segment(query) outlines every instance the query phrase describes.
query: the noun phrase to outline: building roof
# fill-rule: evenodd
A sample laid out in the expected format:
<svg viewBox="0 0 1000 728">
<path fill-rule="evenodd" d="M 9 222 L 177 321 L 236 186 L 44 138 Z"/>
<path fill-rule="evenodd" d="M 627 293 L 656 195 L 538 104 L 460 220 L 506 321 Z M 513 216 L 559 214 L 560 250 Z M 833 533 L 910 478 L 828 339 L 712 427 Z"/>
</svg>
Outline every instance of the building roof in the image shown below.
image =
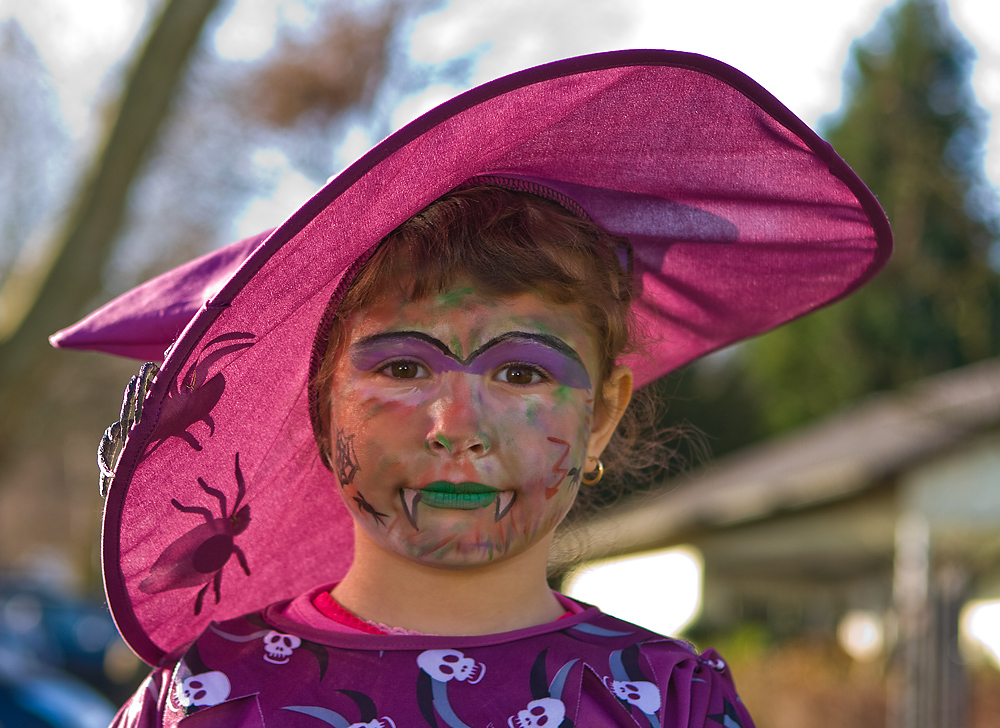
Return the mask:
<svg viewBox="0 0 1000 728">
<path fill-rule="evenodd" d="M 990 360 L 932 377 L 896 391 L 873 395 L 836 414 L 794 432 L 732 454 L 706 466 L 674 478 L 650 494 L 636 496 L 580 527 L 585 559 L 651 549 L 675 543 L 690 534 L 758 520 L 781 513 L 830 503 L 878 486 L 896 474 L 1000 424 L 1000 360 Z"/>
</svg>

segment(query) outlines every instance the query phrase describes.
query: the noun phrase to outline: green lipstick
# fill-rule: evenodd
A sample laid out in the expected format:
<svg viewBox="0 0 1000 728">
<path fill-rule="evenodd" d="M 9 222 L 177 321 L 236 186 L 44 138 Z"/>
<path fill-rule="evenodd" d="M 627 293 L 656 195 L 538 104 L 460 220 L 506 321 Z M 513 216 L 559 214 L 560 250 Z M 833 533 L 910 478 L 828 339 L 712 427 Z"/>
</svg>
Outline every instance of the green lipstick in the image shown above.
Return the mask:
<svg viewBox="0 0 1000 728">
<path fill-rule="evenodd" d="M 435 481 L 420 490 L 421 496 L 420 502 L 431 507 L 438 508 L 466 510 L 472 510 L 484 507 L 493 503 L 500 491 L 496 488 L 479 483 L 473 482 L 454 483 L 446 481 Z"/>
</svg>

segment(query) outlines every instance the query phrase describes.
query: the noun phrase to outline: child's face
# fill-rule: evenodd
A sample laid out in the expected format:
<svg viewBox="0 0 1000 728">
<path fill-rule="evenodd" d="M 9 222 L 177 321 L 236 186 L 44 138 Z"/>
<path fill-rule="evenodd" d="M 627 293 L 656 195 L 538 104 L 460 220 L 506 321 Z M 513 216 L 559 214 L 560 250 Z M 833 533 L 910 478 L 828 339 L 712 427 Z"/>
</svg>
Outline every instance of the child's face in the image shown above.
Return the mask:
<svg viewBox="0 0 1000 728">
<path fill-rule="evenodd" d="M 356 522 L 379 547 L 413 561 L 445 567 L 480 566 L 517 553 L 548 539 L 575 499 L 588 454 L 598 456 L 617 422 L 615 408 L 601 408 L 595 419 L 595 389 L 599 376 L 598 348 L 575 308 L 551 304 L 530 293 L 503 299 L 480 295 L 466 283 L 443 294 L 404 304 L 390 294 L 348 322 L 349 339 L 334 369 L 331 399 L 331 432 L 334 466 L 344 499 Z"/>
</svg>

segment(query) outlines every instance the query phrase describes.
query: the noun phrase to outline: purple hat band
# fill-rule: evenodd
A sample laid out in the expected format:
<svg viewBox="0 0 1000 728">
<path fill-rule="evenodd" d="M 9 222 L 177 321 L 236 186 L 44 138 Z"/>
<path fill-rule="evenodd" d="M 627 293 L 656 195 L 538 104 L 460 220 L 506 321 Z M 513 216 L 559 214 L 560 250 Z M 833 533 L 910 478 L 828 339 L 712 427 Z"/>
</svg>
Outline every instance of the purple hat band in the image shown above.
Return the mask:
<svg viewBox="0 0 1000 728">
<path fill-rule="evenodd" d="M 474 177 L 493 176 L 546 188 L 631 245 L 640 326 L 648 335 L 644 355 L 626 359 L 641 384 L 727 344 L 752 336 L 846 296 L 877 272 L 892 250 L 889 226 L 874 197 L 831 148 L 759 85 L 729 66 L 698 55 L 663 51 L 624 51 L 574 58 L 514 74 L 461 94 L 386 139 L 329 183 L 274 232 L 229 246 L 148 282 L 53 338 L 53 344 L 155 359 L 172 346 L 121 451 L 106 505 L 103 537 L 105 580 L 111 611 L 128 643 L 149 663 L 177 654 L 213 620 L 227 619 L 340 578 L 351 561 L 351 525 L 332 474 L 321 466 L 310 423 L 308 397 L 309 356 L 324 312 L 379 240 L 430 202 Z"/>
</svg>

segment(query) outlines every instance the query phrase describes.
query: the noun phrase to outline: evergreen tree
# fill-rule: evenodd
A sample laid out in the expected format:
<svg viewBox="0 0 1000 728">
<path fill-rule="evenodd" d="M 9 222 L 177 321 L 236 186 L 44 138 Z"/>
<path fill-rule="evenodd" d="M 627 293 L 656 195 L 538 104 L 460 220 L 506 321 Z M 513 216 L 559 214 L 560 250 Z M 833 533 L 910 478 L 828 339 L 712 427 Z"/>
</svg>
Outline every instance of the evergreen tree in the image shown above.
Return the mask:
<svg viewBox="0 0 1000 728">
<path fill-rule="evenodd" d="M 952 368 L 1000 355 L 1000 276 L 989 265 L 990 248 L 1000 239 L 997 196 L 985 177 L 983 162 L 986 114 L 976 102 L 970 82 L 974 51 L 948 18 L 944 0 L 902 0 L 883 14 L 875 28 L 853 46 L 844 107 L 823 134 L 878 196 L 894 228 L 896 250 L 886 269 L 856 295 L 741 346 L 693 365 L 657 384 L 669 403 L 665 426 L 686 422 L 705 433 L 709 449 L 717 456 L 822 416 L 871 392 L 889 389 Z"/>
<path fill-rule="evenodd" d="M 904 0 L 885 13 L 873 31 L 854 45 L 849 73 L 849 99 L 840 117 L 824 135 L 877 195 L 891 222 L 895 237 L 895 254 L 884 272 L 854 297 L 756 340 L 747 348 L 745 364 L 748 381 L 760 403 L 765 431 L 778 431 L 820 416 L 866 393 L 893 388 L 922 377 L 1000 354 L 1000 277 L 989 265 L 989 249 L 999 238 L 996 199 L 985 177 L 983 162 L 986 114 L 976 102 L 970 81 L 975 52 L 948 18 L 946 4 L 938 0 Z"/>
</svg>

